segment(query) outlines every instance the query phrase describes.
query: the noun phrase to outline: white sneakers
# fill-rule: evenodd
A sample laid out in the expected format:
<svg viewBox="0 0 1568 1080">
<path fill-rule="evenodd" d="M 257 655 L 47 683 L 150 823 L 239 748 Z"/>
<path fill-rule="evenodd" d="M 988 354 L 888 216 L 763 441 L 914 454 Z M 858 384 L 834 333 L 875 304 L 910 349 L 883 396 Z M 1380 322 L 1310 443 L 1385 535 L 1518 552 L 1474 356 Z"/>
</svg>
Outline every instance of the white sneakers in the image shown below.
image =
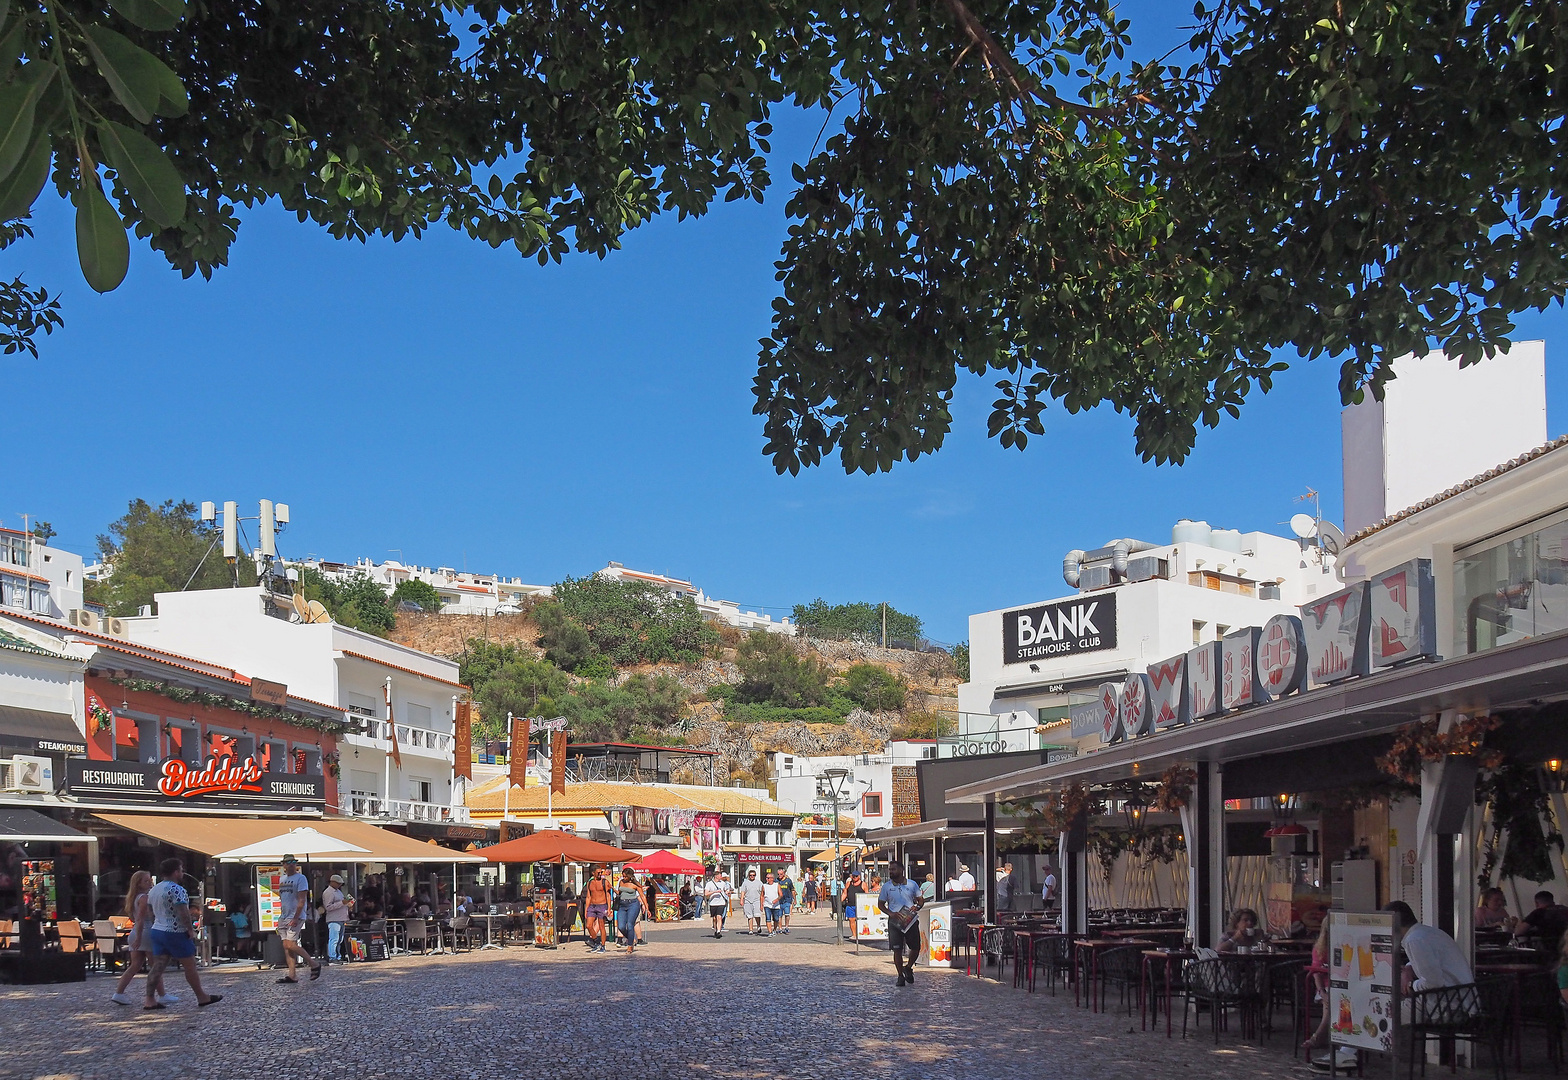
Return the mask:
<svg viewBox="0 0 1568 1080">
<path fill-rule="evenodd" d="M 156 997 L 157 1004 L 166 1006 L 178 1003 L 182 999 L 175 994 L 163 994 Z M 115 993 L 110 998 L 111 1002 L 124 1006 L 129 1006 L 134 1003 L 129 996 L 123 993 Z"/>
<path fill-rule="evenodd" d="M 156 996 L 156 1000 L 159 1004 L 168 1005 L 174 1004 L 182 1000 L 177 995 L 171 994 L 165 994 Z"/>
<path fill-rule="evenodd" d="M 124 1006 L 129 1006 L 133 1003 L 128 995 L 121 993 L 114 993 L 110 999 L 113 1003 Z"/>
</svg>

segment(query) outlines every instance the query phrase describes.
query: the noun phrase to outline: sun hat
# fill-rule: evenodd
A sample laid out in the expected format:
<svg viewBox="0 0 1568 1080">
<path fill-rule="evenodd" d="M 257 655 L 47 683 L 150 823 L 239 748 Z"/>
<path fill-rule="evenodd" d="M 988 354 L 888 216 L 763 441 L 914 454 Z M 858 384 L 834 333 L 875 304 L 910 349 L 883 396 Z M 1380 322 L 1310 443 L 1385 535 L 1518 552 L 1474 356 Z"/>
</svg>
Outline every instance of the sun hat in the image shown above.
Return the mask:
<svg viewBox="0 0 1568 1080">
<path fill-rule="evenodd" d="M 341 885 L 345 880 L 342 875 L 334 873 L 329 878 L 329 882 Z"/>
</svg>

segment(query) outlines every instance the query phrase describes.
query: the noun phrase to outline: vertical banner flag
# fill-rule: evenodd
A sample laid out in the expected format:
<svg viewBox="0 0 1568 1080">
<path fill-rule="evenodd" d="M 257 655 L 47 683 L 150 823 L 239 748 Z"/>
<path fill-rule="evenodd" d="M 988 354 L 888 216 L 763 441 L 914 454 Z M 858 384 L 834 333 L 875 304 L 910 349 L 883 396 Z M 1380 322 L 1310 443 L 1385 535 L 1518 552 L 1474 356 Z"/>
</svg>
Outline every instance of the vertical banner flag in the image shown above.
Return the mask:
<svg viewBox="0 0 1568 1080">
<path fill-rule="evenodd" d="M 458 701 L 454 711 L 454 776 L 472 780 L 472 726 L 471 701 Z"/>
<path fill-rule="evenodd" d="M 392 702 L 392 681 L 389 676 L 384 683 L 384 690 L 392 758 L 398 769 L 402 768 L 400 750 Z"/>
<path fill-rule="evenodd" d="M 565 771 L 567 751 L 567 738 L 565 730 L 551 732 L 551 773 L 550 788 L 553 793 L 565 793 Z"/>
<path fill-rule="evenodd" d="M 509 781 L 512 786 L 525 787 L 530 735 L 530 720 L 525 717 L 514 717 L 510 734 L 509 757 Z"/>
</svg>

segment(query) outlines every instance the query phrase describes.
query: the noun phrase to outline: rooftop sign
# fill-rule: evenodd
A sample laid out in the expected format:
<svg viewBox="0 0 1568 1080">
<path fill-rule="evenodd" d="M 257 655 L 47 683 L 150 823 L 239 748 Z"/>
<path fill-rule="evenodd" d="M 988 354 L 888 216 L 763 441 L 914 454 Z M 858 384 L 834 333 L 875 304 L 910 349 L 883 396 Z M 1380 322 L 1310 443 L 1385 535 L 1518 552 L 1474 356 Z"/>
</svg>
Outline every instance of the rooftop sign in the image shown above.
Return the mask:
<svg viewBox="0 0 1568 1080">
<path fill-rule="evenodd" d="M 1005 612 L 1003 616 L 1003 660 L 1005 664 L 1017 664 L 1041 659 L 1116 648 L 1117 641 L 1116 593 L 1107 591 L 1028 608 Z"/>
</svg>

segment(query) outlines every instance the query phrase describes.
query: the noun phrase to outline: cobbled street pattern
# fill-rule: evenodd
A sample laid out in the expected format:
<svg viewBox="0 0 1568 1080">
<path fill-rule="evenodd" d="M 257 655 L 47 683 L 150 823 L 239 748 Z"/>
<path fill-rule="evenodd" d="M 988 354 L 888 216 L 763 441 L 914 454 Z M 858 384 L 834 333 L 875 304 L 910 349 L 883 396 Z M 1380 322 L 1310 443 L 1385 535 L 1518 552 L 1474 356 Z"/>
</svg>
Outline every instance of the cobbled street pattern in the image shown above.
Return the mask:
<svg viewBox="0 0 1568 1080">
<path fill-rule="evenodd" d="M 319 982 L 287 986 L 251 965 L 226 965 L 203 973 L 208 989 L 225 999 L 202 1011 L 177 973 L 167 985 L 184 999 L 167 1010 L 146 1012 L 109 1003 L 113 979 L 94 973 L 85 984 L 0 988 L 0 1079 L 138 1080 L 277 1078 L 281 1080 L 482 1080 L 513 1076 L 674 1078 L 879 1078 L 1141 1080 L 1157 1076 L 1274 1078 L 1316 1075 L 1290 1057 L 1288 1027 L 1263 1048 L 1243 1041 L 1234 1030 L 1214 1046 L 1205 1023 L 1197 1037 L 1166 1039 L 1164 1032 L 1140 1032 L 1137 1015 L 1095 1015 L 1074 1006 L 1071 993 L 1032 993 L 954 972 L 921 970 L 915 987 L 896 988 L 888 953 L 833 945 L 832 923 L 822 913 L 797 918 L 791 935 L 760 939 L 729 931 L 722 940 L 701 936 L 696 923 L 651 926 L 635 956 L 589 954 L 576 941 L 552 951 L 523 948 L 331 966 Z"/>
</svg>

